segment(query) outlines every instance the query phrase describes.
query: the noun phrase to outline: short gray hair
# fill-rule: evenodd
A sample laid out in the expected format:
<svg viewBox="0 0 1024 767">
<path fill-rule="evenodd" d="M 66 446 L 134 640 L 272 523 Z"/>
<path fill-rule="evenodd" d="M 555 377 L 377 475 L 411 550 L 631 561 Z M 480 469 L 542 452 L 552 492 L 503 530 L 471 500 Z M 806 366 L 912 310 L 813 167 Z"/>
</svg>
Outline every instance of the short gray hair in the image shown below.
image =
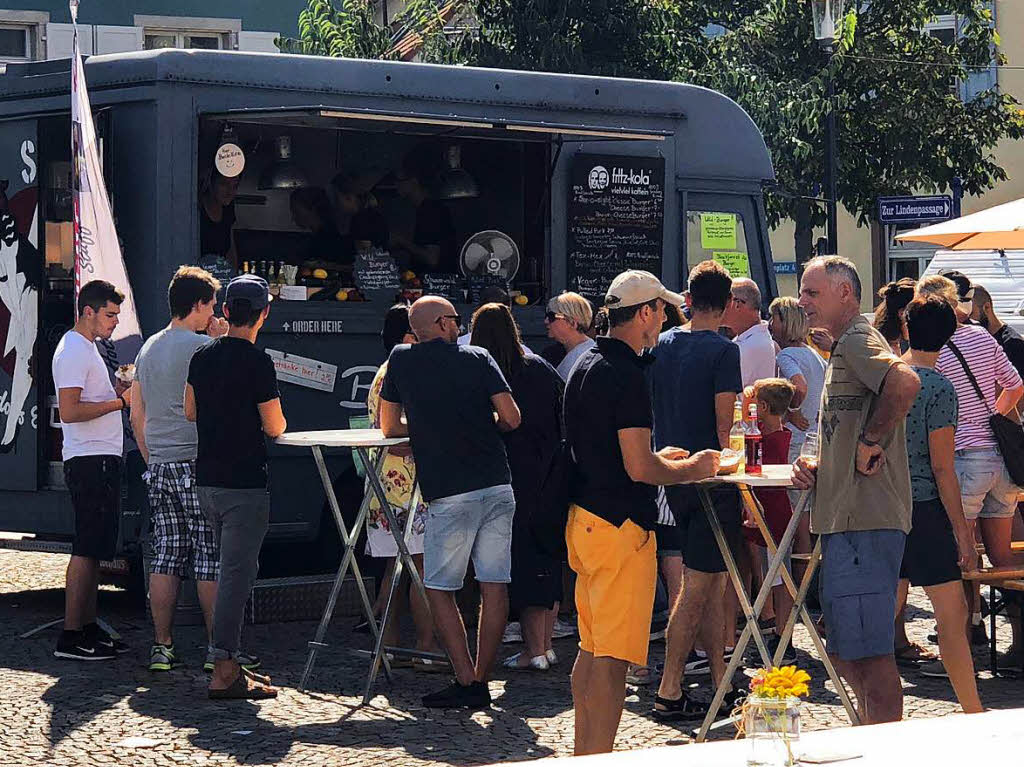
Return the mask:
<svg viewBox="0 0 1024 767">
<path fill-rule="evenodd" d="M 855 298 L 859 303 L 862 295 L 862 289 L 861 282 L 854 263 L 849 259 L 836 255 L 827 255 L 813 258 L 807 263 L 807 268 L 814 266 L 822 266 L 829 277 L 834 280 L 844 280 L 850 284 Z"/>
<path fill-rule="evenodd" d="M 752 308 L 759 310 L 761 305 L 761 292 L 759 286 L 752 280 L 748 278 L 738 278 L 733 280 L 732 287 L 732 293 L 737 295 L 743 300 Z"/>
</svg>

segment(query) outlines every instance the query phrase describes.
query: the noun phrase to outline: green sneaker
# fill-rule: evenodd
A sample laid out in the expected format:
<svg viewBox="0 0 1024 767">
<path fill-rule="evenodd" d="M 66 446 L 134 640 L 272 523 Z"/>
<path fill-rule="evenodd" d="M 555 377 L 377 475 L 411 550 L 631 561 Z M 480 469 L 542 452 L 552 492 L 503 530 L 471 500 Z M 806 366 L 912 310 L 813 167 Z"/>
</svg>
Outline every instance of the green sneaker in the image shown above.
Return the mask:
<svg viewBox="0 0 1024 767">
<path fill-rule="evenodd" d="M 237 659 L 241 667 L 251 671 L 258 669 L 262 664 L 261 660 L 253 654 L 243 652 L 239 652 Z M 212 673 L 214 669 L 214 661 L 212 648 L 208 648 L 208 652 L 204 664 L 204 671 L 207 673 Z"/>
<path fill-rule="evenodd" d="M 178 659 L 173 646 L 154 644 L 151 649 L 151 658 L 149 666 L 149 670 L 155 672 L 163 672 L 170 671 L 182 665 Z"/>
</svg>

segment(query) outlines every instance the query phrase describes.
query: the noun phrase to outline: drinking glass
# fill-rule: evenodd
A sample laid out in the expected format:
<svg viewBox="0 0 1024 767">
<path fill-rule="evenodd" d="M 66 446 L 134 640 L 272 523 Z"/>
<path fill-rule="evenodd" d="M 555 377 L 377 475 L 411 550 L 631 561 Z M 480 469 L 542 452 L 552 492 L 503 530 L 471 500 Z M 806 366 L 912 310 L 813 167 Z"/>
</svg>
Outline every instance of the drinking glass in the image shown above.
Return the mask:
<svg viewBox="0 0 1024 767">
<path fill-rule="evenodd" d="M 806 435 L 805 440 L 801 448 L 800 457 L 807 459 L 807 461 L 811 468 L 816 469 L 818 464 L 820 446 L 819 445 L 819 435 L 815 432 L 811 432 Z"/>
</svg>

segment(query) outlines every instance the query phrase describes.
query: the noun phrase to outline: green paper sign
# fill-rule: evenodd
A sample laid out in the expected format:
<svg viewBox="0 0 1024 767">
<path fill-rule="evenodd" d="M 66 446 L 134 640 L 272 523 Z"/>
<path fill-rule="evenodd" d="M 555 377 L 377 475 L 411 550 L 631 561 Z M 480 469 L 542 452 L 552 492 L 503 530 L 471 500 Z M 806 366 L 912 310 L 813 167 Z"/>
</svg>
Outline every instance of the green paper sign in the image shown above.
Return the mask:
<svg viewBox="0 0 1024 767">
<path fill-rule="evenodd" d="M 737 247 L 736 242 L 737 223 L 735 214 L 729 213 L 700 213 L 701 245 L 704 250 L 733 250 Z"/>
<path fill-rule="evenodd" d="M 715 251 L 713 254 L 713 260 L 719 263 L 727 269 L 733 278 L 750 277 L 750 270 L 748 254 L 744 252 L 730 251 Z"/>
</svg>

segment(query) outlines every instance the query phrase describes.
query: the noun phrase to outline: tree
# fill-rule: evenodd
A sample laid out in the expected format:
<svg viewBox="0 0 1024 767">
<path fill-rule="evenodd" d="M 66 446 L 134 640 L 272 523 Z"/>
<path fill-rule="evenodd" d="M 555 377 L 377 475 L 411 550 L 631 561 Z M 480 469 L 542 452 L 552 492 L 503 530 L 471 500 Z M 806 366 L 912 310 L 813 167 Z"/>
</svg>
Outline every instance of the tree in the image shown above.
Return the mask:
<svg viewBox="0 0 1024 767">
<path fill-rule="evenodd" d="M 768 0 L 755 10 L 741 15 L 723 34 L 710 40 L 706 67 L 683 72 L 683 78 L 723 91 L 742 105 L 762 131 L 772 155 L 780 193 L 765 195 L 771 225 L 790 217 L 796 222 L 795 251 L 800 264 L 811 256 L 812 227 L 824 225 L 824 207 L 807 199 L 819 196 L 824 167 L 824 120 L 829 108 L 836 110 L 838 129 L 837 197 L 862 225 L 875 219 L 877 196 L 946 190 L 958 175 L 966 192 L 979 195 L 1007 177 L 992 152 L 1000 139 L 1024 137 L 1024 124 L 1017 100 L 992 88 L 963 101 L 960 86 L 971 73 L 1005 61 L 1001 54 L 993 55 L 999 42 L 988 3 L 977 0 L 870 0 L 847 14 L 831 60 L 815 44 L 808 4 L 791 0 Z M 925 31 L 925 25 L 940 13 L 955 13 L 960 25 L 957 37 L 948 45 Z M 832 77 L 836 96 L 830 105 L 827 98 L 828 77 Z"/>
</svg>

